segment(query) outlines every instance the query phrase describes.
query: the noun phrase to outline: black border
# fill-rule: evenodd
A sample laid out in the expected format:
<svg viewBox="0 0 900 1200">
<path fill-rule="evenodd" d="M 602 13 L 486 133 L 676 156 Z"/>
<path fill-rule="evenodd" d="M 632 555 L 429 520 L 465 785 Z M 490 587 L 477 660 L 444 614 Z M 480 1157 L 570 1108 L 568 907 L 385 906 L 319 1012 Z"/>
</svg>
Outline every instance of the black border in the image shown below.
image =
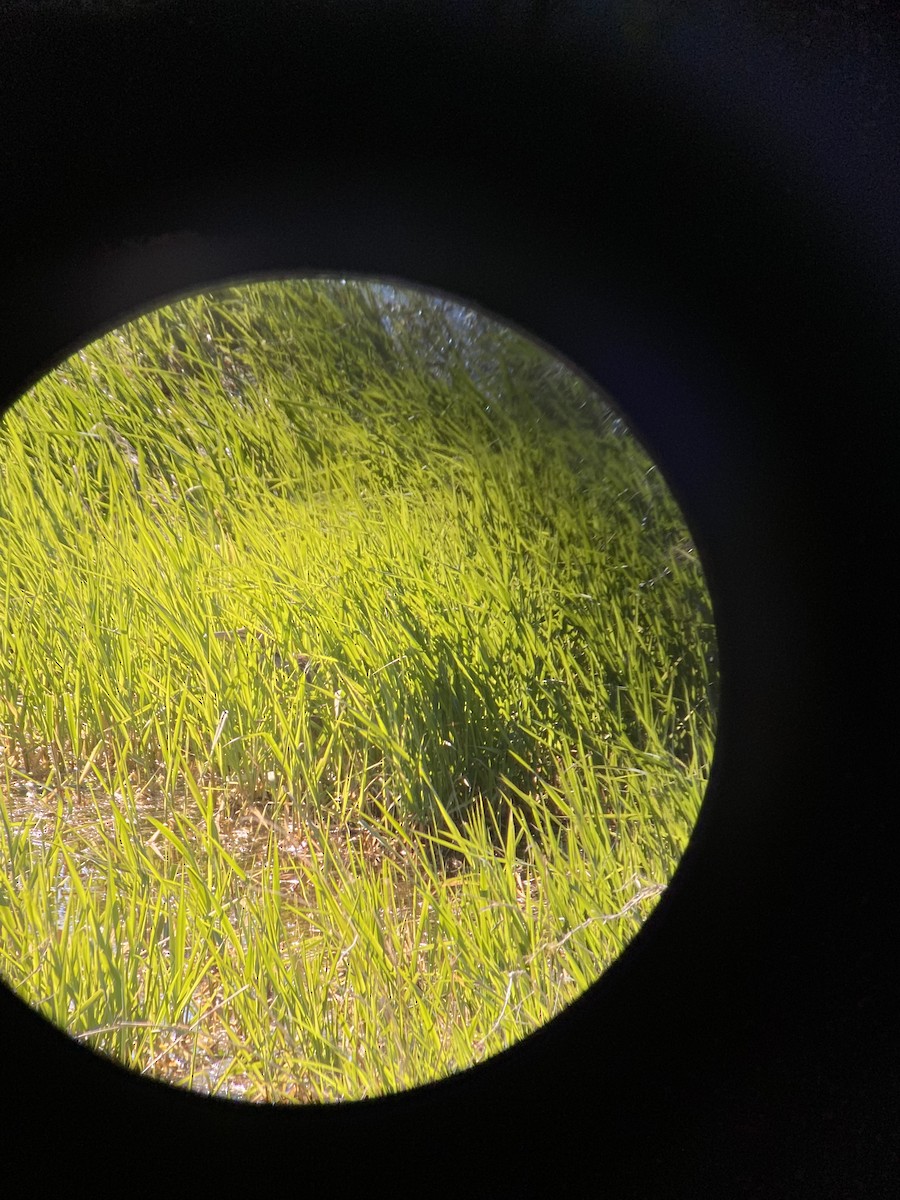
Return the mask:
<svg viewBox="0 0 900 1200">
<path fill-rule="evenodd" d="M 34 0 L 0 7 L 0 330 L 0 395 L 13 399 L 50 364 L 132 310 L 179 290 L 247 273 L 322 270 L 397 276 L 472 298 L 546 339 L 609 389 L 666 473 L 697 535 L 716 607 L 722 664 L 721 740 L 700 824 L 670 890 L 636 941 L 598 985 L 548 1028 L 493 1062 L 439 1086 L 369 1104 L 317 1109 L 268 1109 L 202 1100 L 132 1077 L 73 1045 L 0 988 L 2 1174 L 44 1183 L 68 1169 L 76 1191 L 272 1187 L 490 1195 L 887 1195 L 898 1166 L 898 997 L 891 969 L 896 941 L 896 820 L 891 796 L 892 476 L 898 365 L 898 191 L 895 170 L 897 25 L 880 5 L 833 4 L 811 16 L 773 4 L 700 5 L 456 0 L 234 3 L 229 0 Z"/>
</svg>

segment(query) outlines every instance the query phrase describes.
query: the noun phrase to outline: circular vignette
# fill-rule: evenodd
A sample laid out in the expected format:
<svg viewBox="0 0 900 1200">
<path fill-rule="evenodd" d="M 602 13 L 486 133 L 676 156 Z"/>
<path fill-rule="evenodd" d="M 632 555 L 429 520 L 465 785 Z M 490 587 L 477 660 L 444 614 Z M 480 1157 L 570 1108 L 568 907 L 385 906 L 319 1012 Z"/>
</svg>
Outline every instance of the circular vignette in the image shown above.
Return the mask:
<svg viewBox="0 0 900 1200">
<path fill-rule="evenodd" d="M 88 1061 L 9 1000 L 10 1027 L 29 1031 L 4 1047 L 16 1098 L 11 1125 L 47 1121 L 85 1158 L 133 1166 L 129 1136 L 136 1112 L 150 1141 L 172 1145 L 187 1126 L 230 1179 L 253 1179 L 286 1145 L 316 1146 L 307 1170 L 327 1179 L 352 1143 L 368 1180 L 397 1171 L 378 1153 L 402 1121 L 408 1170 L 427 1174 L 449 1145 L 463 1147 L 446 1188 L 508 1189 L 510 1145 L 539 1191 L 596 1178 L 597 1128 L 620 1150 L 603 1174 L 616 1194 L 693 1194 L 698 1183 L 752 1193 L 792 1179 L 810 1194 L 838 1178 L 875 1195 L 898 1143 L 886 1115 L 896 1110 L 897 1082 L 883 977 L 878 912 L 889 911 L 886 816 L 870 790 L 856 791 L 852 746 L 871 744 L 879 716 L 865 705 L 833 707 L 850 680 L 875 679 L 877 580 L 866 584 L 867 605 L 837 580 L 867 578 L 879 557 L 887 443 L 865 443 L 897 364 L 887 322 L 896 242 L 887 242 L 874 294 L 835 257 L 808 174 L 777 186 L 790 157 L 771 169 L 752 137 L 723 156 L 721 115 L 686 110 L 663 65 L 672 42 L 644 25 L 623 34 L 617 12 L 590 21 L 568 77 L 554 71 L 573 39 L 524 44 L 504 21 L 454 19 L 437 3 L 427 30 L 398 8 L 390 18 L 360 3 L 355 33 L 311 5 L 307 55 L 276 21 L 219 25 L 198 7 L 192 33 L 164 6 L 147 18 L 53 30 L 27 25 L 14 59 L 69 86 L 44 89 L 6 136 L 19 171 L 6 207 L 6 396 L 13 397 L 68 347 L 133 306 L 205 281 L 247 271 L 336 269 L 398 275 L 476 299 L 533 330 L 608 387 L 669 479 L 703 546 L 722 641 L 723 689 L 718 765 L 699 828 L 669 897 L 627 955 L 569 1015 L 496 1063 L 427 1092 L 358 1111 L 267 1114 L 253 1124 L 254 1163 L 237 1152 L 250 1135 L 247 1120 L 214 1104 L 182 1099 Z M 279 121 L 255 140 L 260 112 L 296 114 L 288 84 L 305 67 L 305 97 L 335 97 L 330 80 L 351 77 L 319 123 Z M 186 264 L 147 248 L 149 239 L 181 229 L 215 246 L 216 262 Z M 735 29 L 705 64 L 726 81 L 739 45 L 765 63 L 758 44 Z M 117 276 L 130 237 L 146 269 L 107 294 L 78 284 Z M 545 1143 L 567 1151 L 542 1156 L 523 1132 L 521 1096 L 536 1097 Z M 662 99 L 619 65 L 623 36 L 643 74 L 660 70 Z M 690 472 L 694 435 L 702 433 L 713 475 Z M 855 841 L 849 854 L 843 834 L 848 789 L 854 793 Z M 154 82 L 152 93 L 120 86 L 122 70 Z M 864 245 L 874 241 L 846 210 L 838 214 Z M 56 1087 L 43 1086 L 40 1046 L 46 1047 Z M 842 124 L 838 101 L 821 115 L 826 130 Z M 851 1145 L 830 1133 L 840 1127 L 867 1130 Z M 108 137 L 91 145 L 70 135 L 99 129 Z M 834 419 L 850 397 L 856 423 Z M 839 877 L 842 902 L 822 910 Z M 171 129 L 195 134 L 172 147 Z M 733 94 L 717 111 L 737 116 Z M 247 89 L 215 86 L 224 75 Z M 165 76 L 151 65 L 169 53 Z M 58 103 L 75 99 L 60 122 Z M 785 112 L 791 97 L 771 92 Z"/>
</svg>

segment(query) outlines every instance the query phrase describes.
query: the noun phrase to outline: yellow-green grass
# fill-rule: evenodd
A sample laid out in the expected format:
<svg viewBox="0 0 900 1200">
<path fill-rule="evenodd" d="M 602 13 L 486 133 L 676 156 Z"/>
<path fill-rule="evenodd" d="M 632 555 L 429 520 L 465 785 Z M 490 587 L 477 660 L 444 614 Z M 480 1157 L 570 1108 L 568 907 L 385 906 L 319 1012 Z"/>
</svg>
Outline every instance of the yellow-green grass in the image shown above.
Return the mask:
<svg viewBox="0 0 900 1200">
<path fill-rule="evenodd" d="M 299 281 L 248 285 L 180 302 L 109 334 L 53 371 L 0 422 L 0 519 L 6 551 L 0 570 L 0 697 L 5 775 L 0 790 L 0 972 L 19 994 L 63 1028 L 135 1069 L 186 1085 L 252 1099 L 322 1101 L 381 1094 L 463 1068 L 536 1028 L 591 983 L 632 937 L 672 874 L 699 810 L 714 745 L 715 640 L 709 600 L 684 521 L 658 473 L 597 392 L 527 341 L 480 318 L 478 348 L 448 344 L 454 328 L 423 296 L 393 295 L 394 334 L 384 327 L 385 293 L 357 282 Z M 447 347 L 439 364 L 428 352 L 430 334 Z"/>
</svg>

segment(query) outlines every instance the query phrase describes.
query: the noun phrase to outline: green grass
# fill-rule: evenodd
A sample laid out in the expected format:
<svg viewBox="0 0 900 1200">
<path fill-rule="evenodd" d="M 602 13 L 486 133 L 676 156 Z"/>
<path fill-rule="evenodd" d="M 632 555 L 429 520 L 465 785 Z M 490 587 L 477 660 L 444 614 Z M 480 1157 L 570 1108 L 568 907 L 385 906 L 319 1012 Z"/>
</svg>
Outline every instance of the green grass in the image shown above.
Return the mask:
<svg viewBox="0 0 900 1200">
<path fill-rule="evenodd" d="M 659 474 L 597 393 L 530 343 L 482 318 L 477 352 L 452 345 L 447 309 L 399 292 L 408 317 L 386 330 L 384 293 L 356 283 L 307 281 L 248 285 L 182 301 L 110 333 L 48 374 L 0 423 L 0 523 L 7 550 L 0 566 L 0 702 L 4 781 L 0 789 L 0 971 L 16 992 L 65 1030 L 133 1068 L 182 1085 L 257 1100 L 325 1101 L 381 1094 L 463 1069 L 536 1028 L 587 987 L 633 936 L 669 880 L 690 834 L 708 777 L 714 738 L 715 645 L 710 602 L 684 520 Z"/>
</svg>

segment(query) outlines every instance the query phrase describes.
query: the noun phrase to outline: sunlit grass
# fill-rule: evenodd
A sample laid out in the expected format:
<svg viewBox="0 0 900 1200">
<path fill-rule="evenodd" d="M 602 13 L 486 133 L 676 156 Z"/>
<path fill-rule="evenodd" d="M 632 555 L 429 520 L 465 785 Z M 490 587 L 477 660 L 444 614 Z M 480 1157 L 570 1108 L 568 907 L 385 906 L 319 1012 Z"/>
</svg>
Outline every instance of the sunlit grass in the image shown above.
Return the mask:
<svg viewBox="0 0 900 1200">
<path fill-rule="evenodd" d="M 322 1101 L 379 1094 L 462 1069 L 536 1028 L 589 985 L 632 937 L 670 878 L 700 808 L 714 742 L 714 638 L 709 601 L 683 519 L 659 475 L 597 394 L 531 344 L 484 321 L 479 345 L 494 374 L 481 379 L 460 348 L 429 364 L 421 333 L 449 331 L 421 297 L 389 334 L 379 289 L 322 282 L 250 285 L 157 311 L 105 337 L 52 372 L 0 423 L 0 522 L 7 549 L 0 568 L 0 696 L 5 776 L 0 797 L 0 970 L 12 988 L 57 1024 L 133 1068 L 188 1086 L 261 1100 Z"/>
</svg>

